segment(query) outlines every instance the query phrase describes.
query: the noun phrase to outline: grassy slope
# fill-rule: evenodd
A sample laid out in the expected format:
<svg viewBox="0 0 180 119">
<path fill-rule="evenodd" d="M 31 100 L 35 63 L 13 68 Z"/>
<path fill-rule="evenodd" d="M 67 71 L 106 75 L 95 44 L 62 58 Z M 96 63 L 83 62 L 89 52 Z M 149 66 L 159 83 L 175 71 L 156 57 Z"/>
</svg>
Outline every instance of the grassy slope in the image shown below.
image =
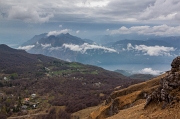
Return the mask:
<svg viewBox="0 0 180 119">
<path fill-rule="evenodd" d="M 109 117 L 107 114 L 108 114 L 109 109 L 112 104 L 113 103 L 110 103 L 107 105 L 102 106 L 96 110 L 93 111 L 90 115 L 90 119 L 105 119 L 103 118 L 112 119 L 157 119 L 161 118 L 164 119 L 179 119 L 180 117 L 179 108 L 180 110 L 180 104 L 176 102 L 172 105 L 166 106 L 168 107 L 163 110 L 161 109 L 162 103 L 158 103 L 158 104 L 153 103 L 150 105 L 145 109 L 144 110 L 144 105 L 146 100 L 142 97 L 142 95 L 144 92 L 149 93 L 155 88 L 159 85 L 160 78 L 166 75 L 167 74 L 164 74 L 160 76 L 151 80 L 141 83 L 130 86 L 129 87 L 112 93 L 111 96 L 114 100 L 118 100 L 121 108 L 122 109 L 118 112 L 119 113 Z M 177 91 L 177 95 L 178 97 L 180 96 L 180 92 Z M 126 106 L 130 104 L 132 105 L 128 106 Z"/>
</svg>

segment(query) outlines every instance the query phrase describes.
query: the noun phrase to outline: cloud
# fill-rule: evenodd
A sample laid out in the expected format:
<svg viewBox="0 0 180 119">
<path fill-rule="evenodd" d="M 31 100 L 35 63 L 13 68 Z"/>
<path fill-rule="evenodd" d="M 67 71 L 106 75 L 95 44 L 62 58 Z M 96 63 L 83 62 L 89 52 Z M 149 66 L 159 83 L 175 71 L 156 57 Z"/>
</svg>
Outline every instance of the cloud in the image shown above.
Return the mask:
<svg viewBox="0 0 180 119">
<path fill-rule="evenodd" d="M 88 7 L 92 8 L 95 7 L 103 7 L 107 6 L 107 4 L 111 1 L 107 0 L 101 0 L 97 1 L 89 0 L 85 0 L 85 2 L 80 2 L 76 4 L 78 7 Z"/>
<path fill-rule="evenodd" d="M 64 26 L 60 25 L 59 25 L 60 28 Z"/>
<path fill-rule="evenodd" d="M 49 36 L 53 35 L 56 36 L 62 34 L 62 33 L 65 34 L 71 31 L 70 29 L 62 29 L 64 30 L 56 31 L 51 31 L 46 35 Z"/>
<path fill-rule="evenodd" d="M 77 30 L 76 33 L 78 34 L 80 31 L 81 30 Z"/>
<path fill-rule="evenodd" d="M 21 6 L 12 6 L 10 10 L 8 12 L 8 19 L 16 19 L 24 21 L 30 23 L 41 23 L 48 22 L 50 18 L 52 18 L 54 15 L 51 13 L 47 14 L 49 13 L 41 13 L 32 8 L 28 8 Z"/>
<path fill-rule="evenodd" d="M 36 46 L 34 45 L 30 45 L 26 46 L 21 46 L 23 47 L 19 46 L 18 49 L 26 50 L 27 51 L 33 48 L 34 47 Z"/>
<path fill-rule="evenodd" d="M 60 47 L 54 47 L 50 44 L 41 44 L 41 47 L 44 49 L 48 49 L 49 51 L 58 50 L 63 50 L 65 47 L 65 49 L 69 49 L 76 52 L 80 52 L 83 53 L 81 54 L 86 53 L 87 50 L 104 50 L 104 52 L 117 52 L 117 51 L 111 48 L 108 48 L 106 47 L 93 44 L 92 44 L 85 43 L 81 45 L 71 44 L 64 44 Z"/>
<path fill-rule="evenodd" d="M 121 27 L 121 28 L 109 31 L 112 34 L 129 34 L 134 33 L 146 35 L 151 35 L 164 36 L 179 35 L 180 35 L 180 26 L 170 26 L 163 24 L 164 25 L 150 26 L 147 25 L 143 26 L 133 26 L 128 28 L 124 26 Z"/>
<path fill-rule="evenodd" d="M 157 0 L 154 2 L 155 3 L 150 5 L 144 10 L 143 11 L 140 16 L 140 19 L 147 20 L 178 20 L 178 18 L 180 10 L 180 1 L 178 0 Z"/>
<path fill-rule="evenodd" d="M 69 44 L 63 44 L 63 47 L 70 49 L 70 50 L 79 52 L 84 53 L 88 50 L 97 49 L 101 49 L 105 51 L 106 52 L 118 52 L 116 50 L 102 46 L 100 46 L 92 44 L 85 43 L 81 45 Z"/>
<path fill-rule="evenodd" d="M 131 43 L 128 43 L 127 46 L 127 50 L 133 50 L 140 51 L 144 53 L 144 55 L 155 56 L 171 56 L 170 52 L 174 51 L 177 50 L 172 47 L 157 46 L 153 46 L 139 45 L 135 45 L 135 47 L 133 47 Z"/>
<path fill-rule="evenodd" d="M 96 22 L 100 23 L 105 22 L 105 23 L 120 22 L 118 23 L 125 22 L 131 22 L 140 23 L 144 22 L 145 23 L 149 22 L 154 23 L 157 21 L 165 21 L 168 25 L 170 20 L 174 20 L 171 22 L 178 24 L 180 17 L 180 1 L 176 0 L 145 0 L 141 1 L 137 0 L 84 0 L 50 0 L 52 1 L 46 0 L 43 1 L 39 0 L 33 0 L 29 1 L 19 0 L 0 0 L 0 17 L 3 13 L 10 19 L 18 19 L 26 22 L 37 23 L 42 23 L 50 21 L 69 21 L 86 22 Z"/>
<path fill-rule="evenodd" d="M 69 21 L 86 22 L 90 22 L 88 21 L 101 23 L 104 22 L 110 22 L 119 21 L 117 22 L 126 21 L 136 21 L 137 19 L 136 17 L 145 9 L 147 8 L 150 3 L 154 3 L 155 0 L 142 1 L 140 2 L 137 0 L 125 0 L 127 1 L 121 0 L 72 0 L 54 0 L 48 1 L 50 0 L 44 0 L 43 2 L 40 0 L 30 0 L 32 1 L 16 0 L 11 1 L 5 0 L 1 0 L 0 7 L 0 13 L 5 13 L 8 17 L 10 19 L 18 19 L 26 22 L 37 23 L 41 23 L 50 21 Z"/>
<path fill-rule="evenodd" d="M 48 48 L 50 50 L 48 51 L 58 50 L 62 49 L 62 47 L 52 47 Z"/>
<path fill-rule="evenodd" d="M 158 75 L 162 74 L 162 71 L 156 70 L 151 69 L 153 68 L 145 68 L 139 71 L 139 73 L 143 74 L 147 74 Z"/>
<path fill-rule="evenodd" d="M 41 44 L 41 47 L 44 49 L 52 46 L 50 45 L 52 44 Z"/>
</svg>

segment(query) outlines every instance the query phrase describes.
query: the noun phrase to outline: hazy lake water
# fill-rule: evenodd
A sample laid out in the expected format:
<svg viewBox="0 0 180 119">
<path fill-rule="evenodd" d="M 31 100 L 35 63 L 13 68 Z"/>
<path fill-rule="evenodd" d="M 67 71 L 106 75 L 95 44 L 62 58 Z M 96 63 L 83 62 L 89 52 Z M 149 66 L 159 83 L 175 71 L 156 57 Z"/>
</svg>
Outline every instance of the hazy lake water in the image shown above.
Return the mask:
<svg viewBox="0 0 180 119">
<path fill-rule="evenodd" d="M 162 72 L 170 70 L 171 68 L 170 64 L 120 64 L 116 65 L 100 65 L 100 67 L 101 67 L 108 70 L 113 71 L 118 69 L 123 70 L 130 70 L 134 72 L 137 72 L 145 68 L 152 68 L 150 69 L 155 70 L 162 71 Z"/>
</svg>

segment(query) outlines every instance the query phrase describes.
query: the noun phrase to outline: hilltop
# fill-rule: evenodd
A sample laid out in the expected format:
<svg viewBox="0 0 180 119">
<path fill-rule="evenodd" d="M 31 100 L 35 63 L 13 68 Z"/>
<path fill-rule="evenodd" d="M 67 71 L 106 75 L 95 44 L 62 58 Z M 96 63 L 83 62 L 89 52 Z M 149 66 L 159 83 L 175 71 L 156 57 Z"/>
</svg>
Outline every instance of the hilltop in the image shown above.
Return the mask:
<svg viewBox="0 0 180 119">
<path fill-rule="evenodd" d="M 180 68 L 179 70 L 180 62 L 180 57 L 176 57 L 171 63 L 172 69 L 164 74 L 152 79 L 145 82 L 133 85 L 130 86 L 124 89 L 122 89 L 118 91 L 114 91 L 104 103 L 104 104 L 90 114 L 90 119 L 106 119 L 104 118 L 111 119 L 153 119 L 157 118 L 170 119 L 179 119 L 180 117 L 179 108 L 180 110 L 180 105 L 179 101 L 180 97 L 180 91 L 179 93 L 180 87 Z"/>
<path fill-rule="evenodd" d="M 0 45 L 0 102 L 1 100 L 0 109 L 0 117 L 8 117 L 21 118 L 28 117 L 28 115 L 34 115 L 33 118 L 47 118 L 51 117 L 66 118 L 70 118 L 71 113 L 73 113 L 85 108 L 89 107 L 96 106 L 102 103 L 112 91 L 116 90 L 115 87 L 124 88 L 135 83 L 141 82 L 143 80 L 132 80 L 118 73 L 106 70 L 102 68 L 90 65 L 85 65 L 80 63 L 74 62 L 68 62 L 58 59 L 41 55 L 35 54 L 30 54 L 23 50 L 13 49 L 5 45 Z"/>
</svg>

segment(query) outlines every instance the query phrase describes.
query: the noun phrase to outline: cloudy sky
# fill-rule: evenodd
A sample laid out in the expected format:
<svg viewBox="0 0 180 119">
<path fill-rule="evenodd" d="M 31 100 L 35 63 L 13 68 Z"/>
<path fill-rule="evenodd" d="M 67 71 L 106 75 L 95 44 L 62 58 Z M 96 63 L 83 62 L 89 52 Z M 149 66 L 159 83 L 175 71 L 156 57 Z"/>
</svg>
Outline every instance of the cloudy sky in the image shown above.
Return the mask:
<svg viewBox="0 0 180 119">
<path fill-rule="evenodd" d="M 180 0 L 42 0 L 0 0 L 0 43 L 18 44 L 30 39 L 35 35 L 43 33 L 54 34 L 65 33 L 69 32 L 70 34 L 78 36 L 84 38 L 89 37 L 89 35 L 102 35 L 106 34 L 110 35 L 117 34 L 129 34 L 133 33 L 147 35 L 167 36 L 176 35 L 180 35 Z"/>
</svg>

